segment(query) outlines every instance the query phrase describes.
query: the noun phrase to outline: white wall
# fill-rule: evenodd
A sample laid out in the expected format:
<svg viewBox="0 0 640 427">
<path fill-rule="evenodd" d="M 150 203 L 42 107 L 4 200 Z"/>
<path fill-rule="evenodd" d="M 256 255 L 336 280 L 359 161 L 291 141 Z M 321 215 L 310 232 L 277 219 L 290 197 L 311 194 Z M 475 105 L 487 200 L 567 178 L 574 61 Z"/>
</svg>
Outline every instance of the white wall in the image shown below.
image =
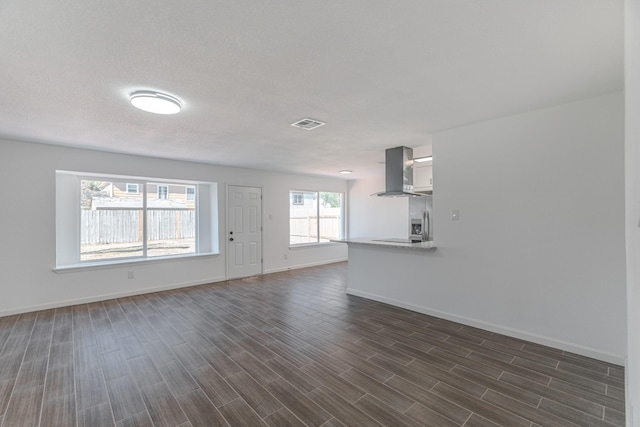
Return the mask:
<svg viewBox="0 0 640 427">
<path fill-rule="evenodd" d="M 385 190 L 384 167 L 381 167 L 381 176 L 370 179 L 349 181 L 349 202 L 348 231 L 349 237 L 357 237 L 408 238 L 409 228 L 409 206 L 407 197 L 394 198 L 371 196 L 369 195 Z M 352 203 L 352 195 L 356 195 L 356 202 Z"/>
<path fill-rule="evenodd" d="M 626 353 L 625 325 L 626 321 L 625 293 L 623 135 L 624 103 L 622 93 L 617 93 L 588 100 L 466 126 L 433 135 L 434 169 L 434 240 L 439 248 L 433 253 L 411 258 L 416 267 L 403 269 L 387 287 L 375 291 L 383 298 L 401 299 L 426 311 L 441 313 L 455 319 L 608 360 L 622 362 Z M 371 183 L 352 183 L 350 187 L 351 210 L 358 212 L 369 210 L 374 202 L 369 195 Z M 378 221 L 367 221 L 366 226 L 356 227 L 357 218 L 350 217 L 351 237 L 387 235 L 386 229 L 377 229 Z M 369 214 L 381 218 L 385 228 L 393 221 L 404 222 L 407 215 L 380 207 Z M 452 209 L 459 209 L 460 221 L 451 221 Z"/>
<path fill-rule="evenodd" d="M 116 154 L 14 141 L 0 140 L 0 196 L 3 206 L 0 210 L 2 229 L 0 252 L 0 316 L 23 311 L 27 311 L 118 295 L 140 293 L 147 290 L 223 280 L 225 276 L 226 220 L 226 184 L 233 184 L 263 187 L 263 238 L 264 272 L 270 272 L 346 259 L 346 249 L 340 244 L 289 250 L 288 241 L 289 190 L 294 187 L 315 190 L 347 192 L 347 182 L 337 179 L 285 174 Z M 51 270 L 55 265 L 55 170 L 63 170 L 215 182 L 219 184 L 219 201 L 220 255 L 182 260 L 173 260 L 134 266 L 125 266 L 66 273 L 56 273 Z M 135 272 L 135 279 L 127 280 L 127 270 Z"/>
<path fill-rule="evenodd" d="M 640 253 L 640 97 L 640 0 L 627 0 L 625 15 L 625 85 L 626 141 L 625 145 L 626 195 L 626 230 L 627 270 L 628 356 L 626 374 L 627 426 L 640 426 Z"/>
</svg>

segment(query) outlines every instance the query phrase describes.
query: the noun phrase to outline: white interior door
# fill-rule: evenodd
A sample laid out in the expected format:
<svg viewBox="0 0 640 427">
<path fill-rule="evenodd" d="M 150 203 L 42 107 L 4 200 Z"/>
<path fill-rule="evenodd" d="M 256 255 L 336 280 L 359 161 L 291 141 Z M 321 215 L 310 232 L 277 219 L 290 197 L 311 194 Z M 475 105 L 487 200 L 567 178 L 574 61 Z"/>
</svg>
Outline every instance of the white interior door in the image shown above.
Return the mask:
<svg viewBox="0 0 640 427">
<path fill-rule="evenodd" d="M 227 270 L 229 279 L 256 275 L 262 273 L 262 189 L 257 187 L 250 187 L 229 185 L 228 189 L 227 212 L 228 223 L 227 236 Z"/>
</svg>

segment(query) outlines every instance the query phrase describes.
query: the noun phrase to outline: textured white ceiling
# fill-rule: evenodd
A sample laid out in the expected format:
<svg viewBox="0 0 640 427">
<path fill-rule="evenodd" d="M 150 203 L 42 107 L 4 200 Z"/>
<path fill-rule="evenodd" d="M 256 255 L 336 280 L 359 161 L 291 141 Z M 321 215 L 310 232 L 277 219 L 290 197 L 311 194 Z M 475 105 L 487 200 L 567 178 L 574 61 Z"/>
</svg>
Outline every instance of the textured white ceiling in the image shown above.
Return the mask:
<svg viewBox="0 0 640 427">
<path fill-rule="evenodd" d="M 160 157 L 264 169 L 337 176 L 340 169 L 354 169 L 353 179 L 381 172 L 384 149 L 400 145 L 423 146 L 429 133 L 461 125 L 585 98 L 622 89 L 623 81 L 623 0 L 357 0 L 318 2 L 299 0 L 262 1 L 164 0 L 1 0 L 0 5 L 0 137 Z M 184 110 L 176 116 L 157 116 L 134 109 L 127 101 L 132 90 L 162 90 L 183 100 Z M 289 125 L 306 116 L 328 124 L 310 132 Z"/>
</svg>

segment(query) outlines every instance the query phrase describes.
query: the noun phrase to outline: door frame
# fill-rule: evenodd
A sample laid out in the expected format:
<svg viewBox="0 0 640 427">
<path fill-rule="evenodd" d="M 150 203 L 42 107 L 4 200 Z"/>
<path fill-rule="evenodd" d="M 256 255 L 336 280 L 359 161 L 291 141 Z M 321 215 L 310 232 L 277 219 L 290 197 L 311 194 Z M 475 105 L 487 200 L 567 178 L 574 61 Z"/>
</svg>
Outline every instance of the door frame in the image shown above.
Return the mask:
<svg viewBox="0 0 640 427">
<path fill-rule="evenodd" d="M 238 187 L 259 188 L 261 195 L 260 204 L 261 208 L 260 223 L 260 248 L 261 252 L 260 271 L 259 275 L 264 275 L 264 225 L 263 227 L 264 219 L 264 188 L 262 185 L 234 184 L 227 183 L 225 187 L 226 194 L 225 199 L 225 243 L 225 280 L 229 280 L 229 253 L 230 255 L 229 246 L 229 229 L 230 225 L 229 220 L 229 205 L 230 207 L 229 198 L 230 193 L 229 191 L 230 187 Z M 248 278 L 253 276 L 244 276 Z"/>
</svg>

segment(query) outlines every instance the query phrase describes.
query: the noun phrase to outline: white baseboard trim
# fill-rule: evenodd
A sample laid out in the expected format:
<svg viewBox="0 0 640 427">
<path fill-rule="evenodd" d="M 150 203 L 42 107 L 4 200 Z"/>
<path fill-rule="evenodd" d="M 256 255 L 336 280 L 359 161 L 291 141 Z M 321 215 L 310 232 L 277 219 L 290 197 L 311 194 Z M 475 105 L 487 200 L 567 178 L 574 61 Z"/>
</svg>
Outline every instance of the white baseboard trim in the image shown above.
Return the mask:
<svg viewBox="0 0 640 427">
<path fill-rule="evenodd" d="M 266 274 L 286 271 L 305 268 L 317 266 L 322 265 L 348 261 L 346 257 L 338 259 L 328 260 L 317 262 L 312 263 L 300 264 L 284 267 L 269 269 L 264 270 L 264 274 Z"/>
<path fill-rule="evenodd" d="M 188 287 L 218 282 L 225 281 L 226 277 L 218 277 L 209 279 L 191 282 L 187 282 L 139 289 L 129 291 L 98 295 L 96 296 L 60 301 L 0 311 L 0 317 L 37 311 L 95 302 L 155 292 Z"/>
<path fill-rule="evenodd" d="M 384 303 L 455 322 L 516 338 L 574 353 L 606 362 L 624 366 L 625 364 L 625 356 L 612 354 L 596 349 L 575 344 L 515 329 L 444 312 L 408 303 L 379 295 L 353 289 L 347 288 L 346 293 L 352 295 Z"/>
<path fill-rule="evenodd" d="M 205 284 L 219 282 L 227 280 L 227 277 L 217 277 L 204 280 L 144 288 L 130 291 L 113 293 L 81 298 L 65 300 L 5 310 L 0 310 L 0 317 L 37 311 L 95 302 L 149 293 L 200 285 Z M 347 261 L 346 257 L 342 258 L 318 262 L 265 270 L 263 274 L 273 273 L 316 266 Z"/>
</svg>

